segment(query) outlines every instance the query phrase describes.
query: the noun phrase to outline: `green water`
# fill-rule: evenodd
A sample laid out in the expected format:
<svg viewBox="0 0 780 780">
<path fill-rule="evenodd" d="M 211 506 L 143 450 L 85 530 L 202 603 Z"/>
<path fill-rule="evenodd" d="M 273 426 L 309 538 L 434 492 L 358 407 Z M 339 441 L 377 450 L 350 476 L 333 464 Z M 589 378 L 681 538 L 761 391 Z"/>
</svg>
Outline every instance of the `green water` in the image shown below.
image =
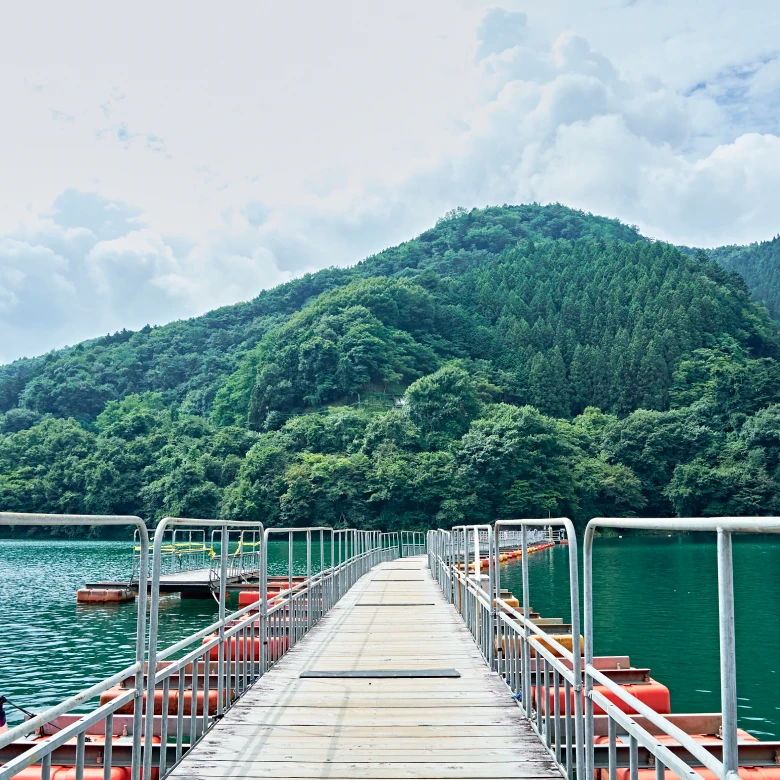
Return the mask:
<svg viewBox="0 0 780 780">
<path fill-rule="evenodd" d="M 122 542 L 97 542 L 0 540 L 0 628 L 2 632 L 2 649 L 0 653 L 0 692 L 18 705 L 34 711 L 52 705 L 117 672 L 135 659 L 136 604 L 81 605 L 76 603 L 76 591 L 88 581 L 127 581 L 132 568 L 130 544 Z M 183 600 L 174 594 L 161 598 L 158 647 L 166 647 L 217 620 L 217 605 L 214 600 Z M 287 574 L 288 550 L 286 541 L 269 544 L 269 574 Z M 306 574 L 306 542 L 296 542 L 294 546 L 294 574 Z M 315 540 L 312 545 L 312 572 L 319 572 L 320 552 Z M 6 707 L 9 723 L 20 722 L 21 716 L 12 707 Z M 330 549 L 325 543 L 326 561 L 330 560 Z"/>
<path fill-rule="evenodd" d="M 72 542 L 0 541 L 0 619 L 3 629 L 3 646 L 0 655 L 0 692 L 32 710 L 51 705 L 130 664 L 134 655 L 135 605 L 76 605 L 74 592 L 88 580 L 123 579 L 129 575 L 128 545 L 120 542 Z M 674 712 L 719 712 L 717 584 L 714 541 L 703 537 L 598 539 L 595 550 L 595 649 L 598 654 L 629 655 L 634 666 L 650 667 L 653 677 L 670 687 Z M 775 693 L 780 659 L 780 543 L 769 539 L 738 539 L 734 548 L 739 710 L 741 727 L 764 739 L 780 738 L 780 700 Z M 558 547 L 530 556 L 530 598 L 533 608 L 545 615 L 569 618 L 567 547 Z M 172 595 L 161 601 L 160 646 L 166 646 L 215 620 L 216 603 L 206 600 L 182 600 Z M 502 566 L 502 585 L 521 596 L 521 570 L 518 562 Z M 269 573 L 285 573 L 288 547 L 281 542 L 269 550 Z M 295 545 L 295 573 L 305 573 L 305 546 Z M 314 570 L 318 569 L 319 551 L 313 553 Z"/>
<path fill-rule="evenodd" d="M 597 539 L 594 546 L 594 650 L 597 655 L 629 655 L 633 666 L 650 668 L 652 677 L 669 687 L 673 712 L 720 712 L 716 548 L 713 536 L 701 534 L 692 537 Z M 762 739 L 780 738 L 780 698 L 777 691 L 780 674 L 780 543 L 770 538 L 735 538 L 733 554 L 735 575 L 737 679 L 739 726 Z M 529 556 L 529 592 L 531 607 L 545 616 L 570 618 L 569 599 L 568 548 L 558 547 Z M 501 583 L 519 597 L 522 593 L 521 564 L 512 562 L 502 567 Z"/>
</svg>

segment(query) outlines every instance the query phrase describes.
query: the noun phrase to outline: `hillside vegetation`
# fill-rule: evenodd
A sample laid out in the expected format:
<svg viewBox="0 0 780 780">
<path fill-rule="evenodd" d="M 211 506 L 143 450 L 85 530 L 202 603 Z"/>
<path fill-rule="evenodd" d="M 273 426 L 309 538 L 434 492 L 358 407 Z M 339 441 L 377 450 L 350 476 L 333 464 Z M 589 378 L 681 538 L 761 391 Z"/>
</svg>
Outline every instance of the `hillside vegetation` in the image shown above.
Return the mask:
<svg viewBox="0 0 780 780">
<path fill-rule="evenodd" d="M 0 505 L 7 511 L 141 514 L 152 522 L 165 515 L 254 519 L 270 524 L 342 524 L 389 529 L 434 527 L 513 516 L 570 515 L 581 523 L 593 515 L 777 513 L 780 476 L 780 332 L 765 309 L 751 300 L 750 290 L 771 306 L 773 243 L 700 252 L 647 241 L 631 226 L 560 207 L 528 205 L 452 212 L 425 234 L 346 269 L 326 269 L 199 318 L 132 333 L 126 331 L 0 368 Z"/>
<path fill-rule="evenodd" d="M 708 255 L 725 268 L 741 275 L 744 279 L 754 298 L 766 306 L 773 319 L 780 319 L 780 236 L 770 241 L 755 243 L 745 246 L 725 246 L 709 251 Z"/>
</svg>

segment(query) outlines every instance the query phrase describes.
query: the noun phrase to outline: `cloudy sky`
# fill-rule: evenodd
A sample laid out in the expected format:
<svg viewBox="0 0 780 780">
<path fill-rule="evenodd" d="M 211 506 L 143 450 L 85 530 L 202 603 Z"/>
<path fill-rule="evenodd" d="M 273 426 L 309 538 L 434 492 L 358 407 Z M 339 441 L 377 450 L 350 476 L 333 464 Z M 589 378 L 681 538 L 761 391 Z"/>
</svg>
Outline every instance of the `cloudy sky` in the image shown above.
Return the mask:
<svg viewBox="0 0 780 780">
<path fill-rule="evenodd" d="M 504 0 L 501 6 L 474 0 L 250 0 L 246 2 L 32 2 L 5 4 L 0 37 L 0 363 L 127 327 L 159 324 L 252 297 L 260 290 L 326 265 L 345 265 L 420 232 L 453 206 L 554 201 L 637 224 L 648 236 L 702 246 L 767 239 L 780 232 L 780 52 L 772 2 L 695 0 Z"/>
</svg>

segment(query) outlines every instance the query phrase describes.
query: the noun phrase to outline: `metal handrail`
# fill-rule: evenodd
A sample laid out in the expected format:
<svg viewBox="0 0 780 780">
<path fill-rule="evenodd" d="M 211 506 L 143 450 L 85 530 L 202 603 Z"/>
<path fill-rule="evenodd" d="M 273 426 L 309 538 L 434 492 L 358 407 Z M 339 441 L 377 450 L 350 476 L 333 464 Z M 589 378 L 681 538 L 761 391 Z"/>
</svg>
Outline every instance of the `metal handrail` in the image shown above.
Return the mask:
<svg viewBox="0 0 780 780">
<path fill-rule="evenodd" d="M 586 706 L 585 719 L 586 730 L 585 739 L 588 749 L 586 756 L 586 773 L 594 771 L 593 740 L 594 736 L 593 715 L 594 701 L 608 713 L 610 726 L 615 719 L 628 732 L 632 745 L 642 743 L 656 758 L 657 766 L 667 766 L 680 776 L 701 777 L 688 764 L 664 751 L 647 731 L 631 720 L 616 715 L 613 709 L 603 708 L 602 696 L 593 687 L 594 680 L 605 687 L 667 734 L 675 739 L 692 755 L 722 780 L 738 780 L 739 775 L 734 604 L 732 551 L 731 533 L 780 533 L 780 517 L 715 517 L 711 518 L 645 518 L 641 519 L 595 518 L 587 524 L 584 541 L 585 679 Z M 686 532 L 714 532 L 717 536 L 720 665 L 723 757 L 722 762 L 669 721 L 608 680 L 593 667 L 593 566 L 592 555 L 595 533 L 598 528 L 614 528 Z M 610 775 L 613 767 L 615 728 L 610 729 Z M 636 762 L 636 750 L 631 750 L 632 772 Z"/>
<path fill-rule="evenodd" d="M 259 523 L 207 519 L 165 518 L 160 524 L 163 530 L 175 526 L 216 527 L 213 538 L 219 533 L 219 617 L 216 622 L 160 652 L 156 650 L 161 555 L 156 546 L 153 553 L 147 689 L 147 703 L 154 700 L 155 690 L 162 686 L 162 701 L 167 703 L 173 680 L 178 677 L 178 702 L 175 725 L 175 763 L 181 758 L 183 751 L 184 720 L 182 703 L 186 693 L 190 695 L 189 749 L 201 739 L 214 724 L 248 688 L 306 634 L 360 576 L 381 560 L 380 532 L 325 527 L 293 528 L 265 528 Z M 250 554 L 259 557 L 258 601 L 229 614 L 226 609 L 228 579 L 241 569 L 236 563 L 245 553 L 242 547 L 250 547 Z M 287 589 L 268 600 L 268 543 L 272 535 L 286 536 L 289 543 L 288 576 Z M 296 535 L 305 535 L 307 548 L 307 571 L 303 583 L 293 581 L 293 543 Z M 320 552 L 320 572 L 312 572 L 312 534 L 319 534 Z M 172 769 L 165 751 L 161 751 L 158 768 L 161 778 Z M 161 739 L 168 737 L 168 708 L 163 705 L 160 726 Z M 147 706 L 146 729 L 151 734 L 154 727 L 154 707 Z M 198 641 L 202 642 L 182 657 L 162 665 L 158 662 L 184 651 Z M 330 536 L 331 566 L 325 567 L 325 537 Z M 239 534 L 239 548 L 230 552 L 230 533 Z M 151 754 L 144 754 L 144 773 L 151 772 Z M 344 543 L 345 556 L 339 544 L 339 562 L 335 561 L 337 537 Z M 184 679 L 188 670 L 192 681 L 190 691 L 185 690 Z M 216 684 L 216 702 L 212 705 L 212 684 Z M 215 650 L 217 655 L 215 676 L 212 659 Z M 202 707 L 197 696 L 202 696 Z"/>
<path fill-rule="evenodd" d="M 407 557 L 424 554 L 426 553 L 426 536 L 425 532 L 413 531 L 400 531 L 401 557 Z"/>
<path fill-rule="evenodd" d="M 83 773 L 86 729 L 100 720 L 105 720 L 105 754 L 110 756 L 112 741 L 111 720 L 115 711 L 132 701 L 134 709 L 132 747 L 131 780 L 139 780 L 141 763 L 142 709 L 144 686 L 144 651 L 146 636 L 147 577 L 149 553 L 149 537 L 145 523 L 137 516 L 101 516 L 0 513 L 0 526 L 134 526 L 140 546 L 139 587 L 137 603 L 135 662 L 118 673 L 48 709 L 42 713 L 0 735 L 0 749 L 7 746 L 48 723 L 55 718 L 71 711 L 103 693 L 123 679 L 134 677 L 134 685 L 121 697 L 104 706 L 94 709 L 57 734 L 33 745 L 20 755 L 0 767 L 0 780 L 6 780 L 30 765 L 41 762 L 41 780 L 49 780 L 52 752 L 72 738 L 77 738 L 76 765 L 78 777 Z"/>
<path fill-rule="evenodd" d="M 494 525 L 494 534 L 497 540 L 502 530 L 519 527 L 521 531 L 521 551 L 523 612 L 522 616 L 525 681 L 524 706 L 530 717 L 531 686 L 530 661 L 530 644 L 534 642 L 531 633 L 541 637 L 572 663 L 571 677 L 557 660 L 550 660 L 554 670 L 572 685 L 574 698 L 575 767 L 583 767 L 582 692 L 581 657 L 579 650 L 580 626 L 579 572 L 576 534 L 572 521 L 564 516 L 558 518 L 497 520 Z M 572 652 L 568 652 L 555 640 L 531 621 L 529 576 L 528 567 L 528 529 L 532 526 L 556 527 L 563 529 L 569 542 L 568 551 L 569 564 Z M 495 603 L 498 610 L 512 609 L 501 599 L 500 576 L 500 566 L 495 565 L 494 585 Z M 544 737 L 549 750 L 551 741 L 549 723 L 547 723 Z M 549 698 L 545 689 L 545 702 L 546 718 L 549 722 Z M 541 725 L 541 708 L 537 702 L 537 728 Z M 559 707 L 559 692 L 554 690 L 554 707 Z M 565 706 L 569 707 L 570 694 L 568 689 L 565 693 Z M 558 739 L 556 759 L 560 765 L 560 741 Z M 567 755 L 568 768 L 571 772 L 571 757 Z M 499 631 L 498 646 L 502 647 L 502 637 Z M 537 660 L 541 651 L 537 646 Z"/>
<path fill-rule="evenodd" d="M 162 682 L 163 688 L 161 709 L 166 738 L 170 678 L 175 671 L 179 671 L 177 738 L 182 732 L 185 669 L 190 663 L 192 671 L 192 685 L 190 693 L 190 747 L 196 743 L 209 728 L 211 657 L 211 649 L 218 641 L 217 682 L 217 716 L 222 716 L 230 681 L 231 663 L 225 663 L 225 648 L 230 646 L 226 632 L 227 623 L 248 612 L 248 607 L 230 616 L 226 614 L 227 579 L 229 548 L 229 530 L 247 530 L 263 532 L 263 524 L 250 522 L 166 517 L 157 526 L 153 546 L 149 625 L 146 725 L 146 732 L 152 734 L 154 724 L 156 687 Z M 221 533 L 217 632 L 216 642 L 201 645 L 188 655 L 158 670 L 157 655 L 162 544 L 165 532 L 170 528 L 183 526 L 206 529 L 219 526 Z M 201 664 L 203 669 L 203 697 L 201 733 L 198 733 L 198 671 Z M 152 765 L 152 752 L 147 750 L 144 754 L 144 777 L 151 777 Z M 160 775 L 164 776 L 167 770 L 166 753 L 162 750 L 160 758 Z M 186 646 L 200 638 L 201 631 L 183 641 Z M 177 761 L 181 754 L 181 738 L 177 742 Z M 235 641 L 236 659 L 238 661 L 238 642 Z M 237 663 L 234 676 L 238 677 Z M 254 648 L 254 636 L 250 647 Z"/>
<path fill-rule="evenodd" d="M 450 531 L 437 530 L 428 533 L 429 565 L 448 599 L 459 610 L 488 663 L 504 677 L 520 707 L 554 759 L 567 777 L 572 777 L 576 767 L 583 767 L 582 724 L 582 678 L 579 653 L 573 654 L 544 629 L 531 621 L 530 614 L 527 562 L 529 536 L 535 539 L 549 539 L 549 531 L 529 532 L 529 527 L 557 525 L 564 529 L 568 537 L 574 538 L 574 528 L 567 518 L 538 520 L 534 519 L 502 521 L 494 526 L 456 526 Z M 515 537 L 512 527 L 518 527 L 524 586 L 523 611 L 518 611 L 501 597 L 499 547 L 500 540 Z M 579 638 L 579 604 L 576 539 L 570 551 L 570 569 L 574 586 L 570 593 L 572 602 L 572 631 Z M 488 572 L 486 577 L 482 573 L 482 550 L 487 553 Z M 560 711 L 561 686 L 564 694 L 564 708 Z M 487 579 L 488 588 L 482 587 Z"/>
</svg>

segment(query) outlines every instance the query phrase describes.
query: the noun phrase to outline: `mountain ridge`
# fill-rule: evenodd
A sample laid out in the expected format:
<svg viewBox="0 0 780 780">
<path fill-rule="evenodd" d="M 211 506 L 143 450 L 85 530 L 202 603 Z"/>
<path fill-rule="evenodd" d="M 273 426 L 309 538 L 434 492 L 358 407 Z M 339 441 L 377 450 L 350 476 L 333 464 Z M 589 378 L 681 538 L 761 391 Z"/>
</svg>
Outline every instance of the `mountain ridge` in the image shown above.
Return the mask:
<svg viewBox="0 0 780 780">
<path fill-rule="evenodd" d="M 533 204 L 452 211 L 415 239 L 387 249 L 346 268 L 326 268 L 262 292 L 252 300 L 221 307 L 203 315 L 137 331 L 121 331 L 38 356 L 20 359 L 0 367 L 0 414 L 18 406 L 42 414 L 94 418 L 109 400 L 116 400 L 134 392 L 161 392 L 171 402 L 182 403 L 191 413 L 208 414 L 216 392 L 215 382 L 235 368 L 235 354 L 250 348 L 269 329 L 320 294 L 360 277 L 415 274 L 425 270 L 458 275 L 466 268 L 498 254 L 520 240 L 542 241 L 559 239 L 614 240 L 633 243 L 649 241 L 632 226 L 558 205 L 542 206 Z M 165 365 L 164 377 L 159 371 L 146 372 L 138 366 L 139 356 L 151 355 Z M 82 351 L 92 352 L 88 373 L 97 376 L 97 382 L 84 382 L 84 370 L 76 356 Z M 773 312 L 780 313 L 780 293 L 776 300 L 764 291 L 763 298 L 773 304 Z M 133 355 L 112 355 L 130 341 Z M 736 268 L 733 250 L 726 266 Z M 701 250 L 681 247 L 692 256 Z M 49 371 L 51 382 L 40 379 Z M 780 251 L 780 241 L 771 248 Z"/>
<path fill-rule="evenodd" d="M 340 524 L 391 529 L 487 521 L 504 516 L 568 515 L 580 524 L 593 515 L 772 514 L 780 508 L 780 330 L 740 277 L 704 252 L 645 239 L 633 227 L 561 207 L 530 205 L 452 212 L 419 236 L 347 268 L 328 268 L 262 293 L 253 300 L 165 326 L 119 333 L 0 368 L 0 504 L 5 510 L 142 515 L 152 523 L 165 515 L 253 519 L 272 525 Z M 764 265 L 770 266 L 774 245 L 761 250 Z"/>
</svg>

